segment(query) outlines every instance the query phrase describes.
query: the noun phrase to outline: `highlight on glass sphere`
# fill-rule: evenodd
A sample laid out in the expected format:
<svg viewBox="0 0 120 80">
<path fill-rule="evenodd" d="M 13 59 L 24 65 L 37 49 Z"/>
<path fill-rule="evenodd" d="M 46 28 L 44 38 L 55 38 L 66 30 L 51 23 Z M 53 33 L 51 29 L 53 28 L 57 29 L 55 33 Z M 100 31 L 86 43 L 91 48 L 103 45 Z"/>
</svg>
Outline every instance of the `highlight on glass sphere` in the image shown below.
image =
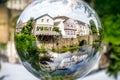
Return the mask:
<svg viewBox="0 0 120 80">
<path fill-rule="evenodd" d="M 99 19 L 95 11 L 84 2 L 80 0 L 36 0 L 30 4 L 22 13 L 19 18 L 17 22 L 15 34 L 15 43 L 18 54 L 19 55 L 24 66 L 32 73 L 39 78 L 43 80 L 65 80 L 71 80 L 80 78 L 86 75 L 97 62 L 99 60 L 100 54 L 101 45 L 103 30 Z"/>
</svg>

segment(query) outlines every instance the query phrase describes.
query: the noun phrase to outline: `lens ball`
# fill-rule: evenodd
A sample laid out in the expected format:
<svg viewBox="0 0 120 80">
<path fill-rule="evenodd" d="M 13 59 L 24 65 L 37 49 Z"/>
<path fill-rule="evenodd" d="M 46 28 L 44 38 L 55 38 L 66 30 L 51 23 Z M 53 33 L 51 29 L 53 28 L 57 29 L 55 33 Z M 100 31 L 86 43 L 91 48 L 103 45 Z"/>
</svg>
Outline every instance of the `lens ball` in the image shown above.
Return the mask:
<svg viewBox="0 0 120 80">
<path fill-rule="evenodd" d="M 15 34 L 15 43 L 18 54 L 20 57 L 23 64 L 26 68 L 29 71 L 39 78 L 45 80 L 54 80 L 56 79 L 61 80 L 65 79 L 66 80 L 71 80 L 75 79 L 80 78 L 86 75 L 91 69 L 98 61 L 100 56 L 101 43 L 102 39 L 103 31 L 100 21 L 95 11 L 84 2 L 80 0 L 35 0 L 27 7 L 25 9 L 20 16 L 17 22 Z"/>
</svg>

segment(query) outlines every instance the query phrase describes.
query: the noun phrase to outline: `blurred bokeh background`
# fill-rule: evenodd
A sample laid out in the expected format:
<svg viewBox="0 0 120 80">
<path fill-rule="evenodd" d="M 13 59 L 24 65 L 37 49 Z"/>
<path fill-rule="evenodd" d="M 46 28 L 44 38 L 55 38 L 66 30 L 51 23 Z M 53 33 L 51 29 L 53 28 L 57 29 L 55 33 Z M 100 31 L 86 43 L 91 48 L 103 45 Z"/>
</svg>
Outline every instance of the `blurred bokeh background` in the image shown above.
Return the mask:
<svg viewBox="0 0 120 80">
<path fill-rule="evenodd" d="M 98 77 L 99 78 L 103 76 L 99 76 L 101 71 L 103 75 L 103 70 L 104 72 L 104 74 L 108 76 L 106 77 L 109 79 L 104 79 L 104 78 L 101 80 L 113 80 L 117 79 L 119 80 L 120 73 L 120 7 L 119 9 L 120 1 L 118 0 L 111 0 L 113 1 L 107 0 L 83 0 L 85 1 L 93 8 L 95 9 L 99 16 L 101 20 L 102 24 L 104 28 L 104 36 L 102 46 L 103 49 L 101 54 L 102 54 L 101 58 L 98 64 L 96 64 L 96 66 L 92 71 L 91 73 L 86 76 L 87 78 L 83 80 L 93 80 L 93 78 L 96 80 L 98 80 L 100 79 L 96 79 L 92 75 L 98 74 Z M 9 67 L 10 66 L 9 70 L 11 68 L 18 68 L 18 66 L 22 67 L 20 63 L 19 57 L 17 55 L 14 44 L 14 30 L 16 23 L 17 20 L 20 14 L 25 7 L 30 4 L 33 0 L 0 0 L 0 61 L 1 59 L 0 66 L 0 80 L 16 80 L 14 79 L 5 79 L 7 71 L 5 69 Z M 26 75 L 26 78 L 21 80 L 29 80 L 27 76 L 29 75 Z M 32 80 L 38 80 L 36 79 L 29 79 Z M 112 78 L 109 76 L 113 76 L 113 78 Z M 14 73 L 13 74 L 16 72 L 14 70 Z M 90 76 L 92 76 L 92 77 L 88 77 Z M 13 70 L 15 69 L 11 69 Z M 22 70 L 21 73 L 22 74 Z M 20 76 L 22 77 L 22 75 Z M 110 77 L 110 79 L 108 78 Z M 96 77 L 97 75 L 95 76 Z"/>
</svg>

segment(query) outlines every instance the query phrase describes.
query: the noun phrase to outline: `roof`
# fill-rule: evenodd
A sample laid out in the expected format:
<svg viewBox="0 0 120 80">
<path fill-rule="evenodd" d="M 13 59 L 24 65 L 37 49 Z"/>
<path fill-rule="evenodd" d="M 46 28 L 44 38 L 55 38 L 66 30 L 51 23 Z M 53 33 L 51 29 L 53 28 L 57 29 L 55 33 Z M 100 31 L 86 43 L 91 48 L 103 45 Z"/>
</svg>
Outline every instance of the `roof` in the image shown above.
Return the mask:
<svg viewBox="0 0 120 80">
<path fill-rule="evenodd" d="M 69 19 L 68 17 L 64 16 L 58 16 L 53 18 L 55 19 L 53 20 L 58 19 L 66 19 L 64 20 Z"/>
<path fill-rule="evenodd" d="M 77 21 L 77 23 L 83 25 L 87 25 L 85 24 L 90 25 L 86 23 L 81 21 Z"/>
<path fill-rule="evenodd" d="M 45 16 L 48 16 L 53 19 L 50 15 L 46 14 L 43 15 L 35 19 L 36 20 Z"/>
<path fill-rule="evenodd" d="M 55 26 L 61 23 L 59 22 L 54 22 L 54 24 Z"/>
<path fill-rule="evenodd" d="M 57 32 L 55 31 L 37 31 L 36 30 L 35 35 L 41 35 L 52 36 L 56 36 L 61 35 Z"/>
<path fill-rule="evenodd" d="M 65 30 L 69 30 L 76 31 L 76 29 L 68 28 L 63 29 Z"/>
</svg>

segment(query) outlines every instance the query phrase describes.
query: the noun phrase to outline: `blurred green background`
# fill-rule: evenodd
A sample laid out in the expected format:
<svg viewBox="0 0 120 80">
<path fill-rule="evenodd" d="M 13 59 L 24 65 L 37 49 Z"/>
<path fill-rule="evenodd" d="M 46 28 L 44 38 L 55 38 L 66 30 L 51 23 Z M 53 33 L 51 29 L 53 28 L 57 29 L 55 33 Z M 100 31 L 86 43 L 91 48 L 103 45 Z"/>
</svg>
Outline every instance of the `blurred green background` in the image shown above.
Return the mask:
<svg viewBox="0 0 120 80">
<path fill-rule="evenodd" d="M 120 3 L 120 0 L 111 0 L 113 1 L 107 0 L 84 0 L 95 9 L 99 16 L 101 20 L 101 22 L 104 28 L 104 35 L 103 44 L 107 45 L 107 50 L 104 54 L 105 58 L 107 58 L 107 63 L 109 63 L 109 65 L 103 68 L 107 68 L 107 71 L 109 75 L 113 75 L 116 79 L 118 75 L 118 74 L 120 71 L 120 5 L 119 7 Z M 23 8 L 17 9 L 19 10 L 15 9 L 8 8 L 8 6 L 6 6 L 6 2 L 9 1 L 13 1 L 11 0 L 0 0 L 0 40 L 2 40 L 4 37 L 3 43 L 5 43 L 9 40 L 10 41 L 14 41 L 13 36 L 14 38 L 14 30 L 16 21 L 20 13 L 22 12 Z M 25 6 L 26 5 L 27 5 L 34 0 L 25 0 L 26 2 Z M 8 37 L 8 33 L 11 37 L 7 38 Z M 8 27 L 6 29 L 5 25 L 6 26 Z M 5 28 L 3 29 L 4 26 Z M 8 31 L 9 33 L 6 32 Z M 24 5 L 23 7 L 25 7 Z M 2 31 L 4 32 L 1 32 Z M 1 42 L 3 41 L 0 41 Z"/>
<path fill-rule="evenodd" d="M 120 0 L 111 0 L 113 1 L 107 0 L 84 0 L 87 2 L 95 9 L 99 16 L 103 25 L 104 29 L 104 37 L 103 42 L 108 44 L 109 45 L 107 53 L 109 55 L 107 55 L 109 60 L 111 61 L 109 62 L 110 64 L 107 68 L 107 70 L 109 74 L 114 76 L 116 79 L 120 70 L 120 5 L 119 7 L 120 3 Z"/>
</svg>

